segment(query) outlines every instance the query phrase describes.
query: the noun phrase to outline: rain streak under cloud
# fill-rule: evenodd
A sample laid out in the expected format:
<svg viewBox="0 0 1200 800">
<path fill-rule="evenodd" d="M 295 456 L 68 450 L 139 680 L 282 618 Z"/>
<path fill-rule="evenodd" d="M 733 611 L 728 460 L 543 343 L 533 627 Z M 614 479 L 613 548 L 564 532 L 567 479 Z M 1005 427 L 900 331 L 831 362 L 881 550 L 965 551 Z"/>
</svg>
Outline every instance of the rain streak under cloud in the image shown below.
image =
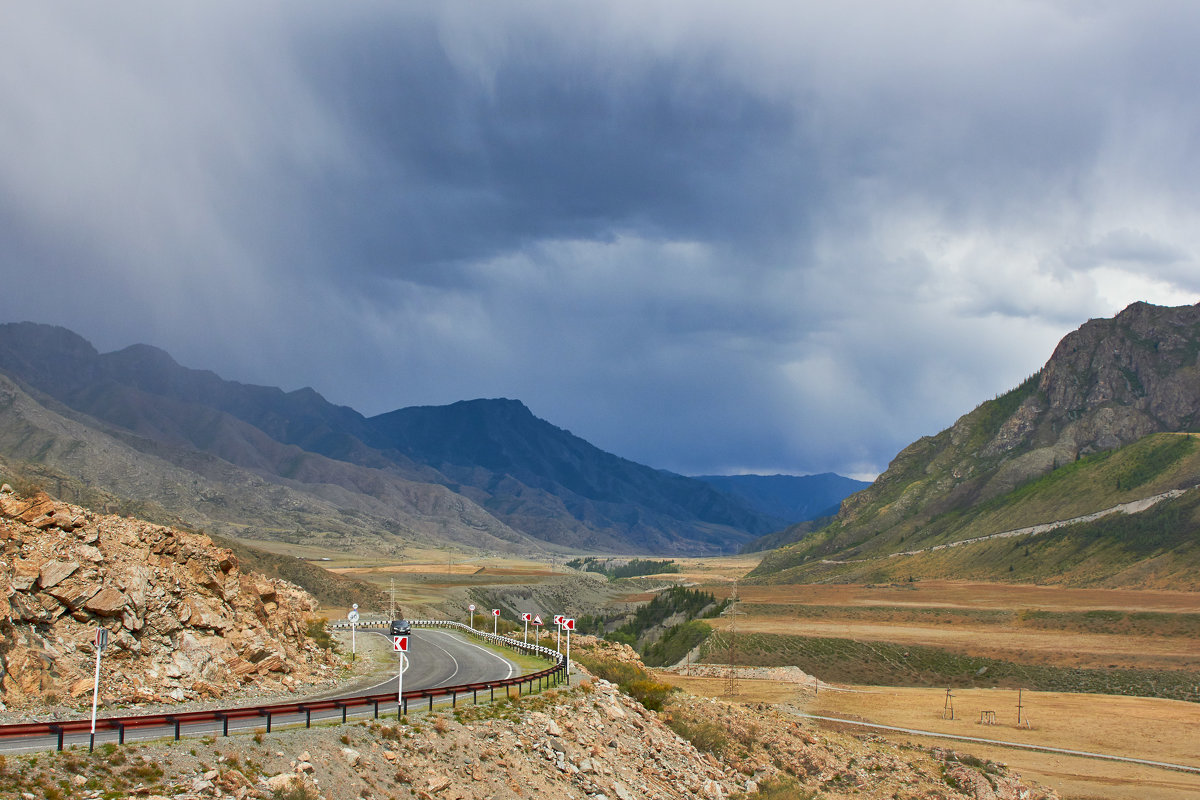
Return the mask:
<svg viewBox="0 0 1200 800">
<path fill-rule="evenodd" d="M 6 10 L 0 43 L 0 320 L 65 324 L 106 351 L 141 342 L 163 347 L 182 363 L 245 382 L 313 389 L 365 413 L 479 397 L 519 397 L 538 415 L 626 458 L 688 474 L 749 471 L 873 476 L 906 443 L 937 430 L 1039 368 L 1064 333 L 1137 300 L 1176 305 L 1200 301 L 1200 109 L 1194 101 L 1200 9 L 1191 3 L 935 2 L 923 3 L 552 3 L 154 4 L 23 4 Z"/>
</svg>

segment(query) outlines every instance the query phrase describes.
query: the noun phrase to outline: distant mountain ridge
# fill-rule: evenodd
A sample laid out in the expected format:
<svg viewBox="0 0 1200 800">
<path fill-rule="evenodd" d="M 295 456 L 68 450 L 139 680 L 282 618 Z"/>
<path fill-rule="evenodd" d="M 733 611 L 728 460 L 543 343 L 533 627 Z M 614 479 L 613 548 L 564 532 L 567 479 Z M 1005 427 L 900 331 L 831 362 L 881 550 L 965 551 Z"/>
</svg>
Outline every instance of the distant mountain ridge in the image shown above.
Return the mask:
<svg viewBox="0 0 1200 800">
<path fill-rule="evenodd" d="M 609 454 L 533 415 L 515 400 L 473 400 L 446 406 L 403 409 L 370 418 L 327 401 L 310 388 L 290 392 L 224 380 L 212 372 L 183 368 L 163 350 L 141 344 L 103 355 L 81 337 L 65 329 L 32 323 L 0 324 L 0 370 L 14 380 L 9 395 L 26 394 L 24 418 L 0 422 L 22 430 L 33 424 L 45 446 L 30 453 L 27 435 L 0 453 L 37 464 L 42 456 L 74 447 L 52 440 L 50 414 L 67 414 L 80 438 L 86 429 L 122 442 L 123 471 L 117 475 L 57 459 L 54 469 L 112 483 L 106 490 L 176 510 L 182 517 L 219 525 L 219 534 L 276 537 L 316 535 L 328 542 L 348 542 L 360 529 L 369 540 L 379 541 L 380 531 L 400 539 L 450 541 L 511 549 L 536 549 L 538 541 L 553 546 L 633 553 L 713 553 L 730 551 L 777 526 L 775 520 L 699 481 L 648 467 Z M 289 515 L 274 507 L 255 510 L 253 498 L 239 489 L 249 480 L 263 481 L 292 494 L 297 510 L 296 532 L 281 524 Z M 164 495 L 141 480 L 137 487 L 124 478 L 141 456 L 163 459 L 181 471 Z M 209 493 L 224 499 L 207 510 L 187 495 L 188 472 L 202 468 Z M 87 452 L 118 453 L 117 448 L 92 445 Z M 239 530 L 237 517 L 249 519 Z"/>
<path fill-rule="evenodd" d="M 704 475 L 695 477 L 727 493 L 738 497 L 758 510 L 777 518 L 786 524 L 803 522 L 836 514 L 841 501 L 850 495 L 867 487 L 871 483 L 831 473 L 797 476 L 789 475 Z"/>
<path fill-rule="evenodd" d="M 1063 339 L 1043 368 L 1012 391 L 984 403 L 935 436 L 925 437 L 904 448 L 872 486 L 846 499 L 832 524 L 768 555 L 748 578 L 768 582 L 845 580 L 886 581 L 903 575 L 1043 579 L 1062 574 L 1075 581 L 1153 581 L 1170 574 L 1171 586 L 1192 585 L 1200 576 L 1200 506 L 1191 497 L 1200 481 L 1200 459 L 1193 455 L 1191 438 L 1179 435 L 1200 431 L 1200 305 L 1167 308 L 1136 302 L 1113 318 L 1091 320 Z M 1155 507 L 1139 520 L 1116 518 L 1034 539 L 1022 547 L 1032 562 L 1013 560 L 996 541 L 935 551 L 937 545 L 1080 516 L 1172 489 L 1189 490 L 1184 496 Z M 1146 541 L 1158 542 L 1158 550 L 1146 551 Z M 1057 543 L 1039 556 L 1039 546 Z M 1155 562 L 1153 578 L 1146 558 Z M 1004 539 L 1005 549 L 1018 546 Z"/>
</svg>

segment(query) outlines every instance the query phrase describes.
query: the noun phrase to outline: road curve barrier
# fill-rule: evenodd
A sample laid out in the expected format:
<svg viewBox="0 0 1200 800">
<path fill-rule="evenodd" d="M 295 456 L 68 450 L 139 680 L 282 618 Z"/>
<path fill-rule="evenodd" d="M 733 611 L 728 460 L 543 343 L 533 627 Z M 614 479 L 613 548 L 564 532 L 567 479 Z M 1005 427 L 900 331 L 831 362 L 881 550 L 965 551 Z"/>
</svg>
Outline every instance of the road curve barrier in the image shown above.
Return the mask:
<svg viewBox="0 0 1200 800">
<path fill-rule="evenodd" d="M 540 671 L 496 680 L 407 691 L 400 697 L 394 692 L 325 700 L 208 710 L 96 718 L 95 727 L 98 741 L 102 733 L 116 734 L 116 743 L 124 745 L 127 732 L 143 729 L 162 728 L 171 731 L 174 739 L 179 740 L 189 726 L 220 726 L 222 736 L 228 736 L 230 720 L 260 720 L 268 734 L 277 720 L 287 718 L 286 724 L 299 724 L 301 714 L 306 727 L 310 727 L 314 712 L 341 711 L 341 721 L 345 722 L 351 709 L 372 708 L 375 719 L 381 718 L 381 709 L 396 708 L 397 719 L 407 714 L 412 701 L 426 701 L 431 712 L 436 698 L 449 698 L 452 707 L 468 695 L 478 704 L 480 692 L 488 692 L 488 699 L 495 699 L 495 690 L 503 689 L 508 697 L 515 686 L 519 695 L 554 686 L 568 679 L 566 658 L 553 649 L 475 630 L 462 623 L 443 620 L 410 620 L 411 626 L 460 630 L 490 642 L 551 660 L 553 665 Z M 67 736 L 83 735 L 82 742 L 87 745 L 92 725 L 90 718 L 0 725 L 0 747 L 19 739 L 46 739 L 45 745 L 62 751 Z M 332 624 L 332 628 L 350 628 L 347 622 Z M 371 627 L 360 623 L 357 627 Z M 389 623 L 375 623 L 384 627 Z"/>
</svg>

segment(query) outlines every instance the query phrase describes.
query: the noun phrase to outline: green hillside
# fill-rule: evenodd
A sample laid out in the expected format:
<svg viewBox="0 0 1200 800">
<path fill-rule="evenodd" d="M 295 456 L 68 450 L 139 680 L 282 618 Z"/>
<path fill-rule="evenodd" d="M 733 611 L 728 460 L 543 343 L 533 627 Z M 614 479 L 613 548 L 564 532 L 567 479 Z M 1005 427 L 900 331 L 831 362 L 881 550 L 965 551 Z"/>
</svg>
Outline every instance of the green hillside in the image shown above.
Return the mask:
<svg viewBox="0 0 1200 800">
<path fill-rule="evenodd" d="M 998 495 L 969 506 L 928 515 L 913 511 L 906 515 L 894 515 L 886 502 L 875 509 L 877 515 L 892 516 L 891 526 L 864 538 L 861 525 L 839 520 L 794 546 L 773 552 L 747 577 L 757 582 L 780 583 L 824 581 L 885 582 L 924 578 L 946 578 L 1060 582 L 1081 585 L 1127 585 L 1200 588 L 1200 489 L 1200 450 L 1194 434 L 1153 433 L 1129 446 L 1083 457 Z M 947 547 L 941 546 L 1081 517 L 1172 491 L 1189 490 L 1136 513 L 1117 513 L 1044 532 L 1022 533 Z"/>
</svg>

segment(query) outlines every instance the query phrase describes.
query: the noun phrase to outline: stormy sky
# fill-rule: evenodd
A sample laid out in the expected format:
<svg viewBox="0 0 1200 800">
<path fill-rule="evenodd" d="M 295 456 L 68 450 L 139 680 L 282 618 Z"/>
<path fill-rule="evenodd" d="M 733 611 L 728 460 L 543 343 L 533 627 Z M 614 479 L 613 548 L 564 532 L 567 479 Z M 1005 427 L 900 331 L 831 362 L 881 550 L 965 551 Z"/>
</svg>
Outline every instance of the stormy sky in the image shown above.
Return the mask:
<svg viewBox="0 0 1200 800">
<path fill-rule="evenodd" d="M 1039 369 L 1064 333 L 1137 300 L 1176 305 L 1200 301 L 1200 110 L 1194 80 L 1200 72 L 1200 5 L 1190 2 L 924 0 L 917 2 L 386 2 L 261 2 L 8 3 L 0 21 L 0 317 L 65 325 L 106 351 L 145 342 L 234 381 L 315 390 L 366 413 L 480 397 L 518 397 L 538 415 L 624 457 L 687 474 L 753 472 L 877 474 L 906 443 L 937 430 Z"/>
</svg>

